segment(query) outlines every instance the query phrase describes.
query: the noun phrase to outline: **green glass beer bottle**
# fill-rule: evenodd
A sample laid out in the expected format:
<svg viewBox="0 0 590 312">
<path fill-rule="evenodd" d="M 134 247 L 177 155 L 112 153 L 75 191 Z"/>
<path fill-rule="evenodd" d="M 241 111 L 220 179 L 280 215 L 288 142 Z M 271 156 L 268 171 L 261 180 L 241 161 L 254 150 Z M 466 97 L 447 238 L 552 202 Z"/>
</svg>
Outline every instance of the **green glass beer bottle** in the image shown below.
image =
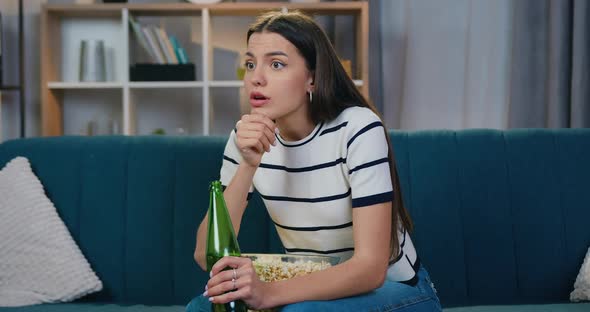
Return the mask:
<svg viewBox="0 0 590 312">
<path fill-rule="evenodd" d="M 241 254 L 229 213 L 223 195 L 222 185 L 220 181 L 213 181 L 210 186 L 210 200 L 208 214 L 208 230 L 206 250 L 206 254 L 207 270 L 210 272 L 214 264 L 219 260 L 225 256 L 240 256 Z M 216 312 L 247 312 L 247 307 L 243 301 L 236 301 L 223 304 L 212 304 L 211 311 Z"/>
</svg>

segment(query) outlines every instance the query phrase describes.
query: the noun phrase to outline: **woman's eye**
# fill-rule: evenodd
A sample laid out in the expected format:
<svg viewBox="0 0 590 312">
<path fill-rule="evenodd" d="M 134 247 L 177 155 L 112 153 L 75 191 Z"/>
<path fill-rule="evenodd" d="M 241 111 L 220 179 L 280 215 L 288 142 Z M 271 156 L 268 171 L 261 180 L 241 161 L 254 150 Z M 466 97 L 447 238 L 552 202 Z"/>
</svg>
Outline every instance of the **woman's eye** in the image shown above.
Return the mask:
<svg viewBox="0 0 590 312">
<path fill-rule="evenodd" d="M 285 65 L 282 63 L 278 61 L 275 61 L 271 63 L 272 68 L 275 69 L 280 69 L 284 67 Z"/>
<path fill-rule="evenodd" d="M 247 62 L 245 62 L 245 68 L 248 70 L 253 70 L 255 67 L 254 63 L 249 61 Z"/>
</svg>

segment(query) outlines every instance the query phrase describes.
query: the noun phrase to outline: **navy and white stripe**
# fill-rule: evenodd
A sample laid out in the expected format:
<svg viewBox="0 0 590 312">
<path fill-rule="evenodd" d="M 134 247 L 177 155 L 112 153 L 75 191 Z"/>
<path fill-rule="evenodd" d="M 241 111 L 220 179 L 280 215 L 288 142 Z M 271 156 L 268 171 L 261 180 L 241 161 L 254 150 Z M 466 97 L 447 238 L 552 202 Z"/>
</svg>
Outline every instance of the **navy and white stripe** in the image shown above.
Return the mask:
<svg viewBox="0 0 590 312">
<path fill-rule="evenodd" d="M 342 128 L 346 126 L 349 123 L 346 121 L 338 125 L 324 130 L 320 133 L 320 136 L 333 132 L 337 131 Z"/>
<path fill-rule="evenodd" d="M 282 225 L 275 222 L 273 223 L 278 227 L 288 230 L 299 231 L 311 231 L 332 230 L 345 228 L 352 227 L 353 223 L 349 222 L 344 224 L 327 226 L 304 227 L 294 227 Z"/>
<path fill-rule="evenodd" d="M 254 176 L 253 185 L 261 196 L 274 223 L 287 253 L 332 255 L 341 257 L 341 262 L 349 259 L 354 253 L 352 210 L 373 205 L 392 201 L 395 195 L 392 188 L 389 164 L 387 139 L 382 122 L 373 112 L 366 108 L 352 107 L 345 110 L 334 120 L 316 125 L 307 137 L 295 142 L 286 141 L 277 134 L 279 144 L 272 147 L 270 152 L 263 155 L 261 163 Z M 388 273 L 390 279 L 398 281 L 409 281 L 415 274 L 412 265 L 416 263 L 417 259 L 408 235 L 400 233 L 400 238 L 404 237 L 404 245 L 400 247 L 400 258 L 391 264 Z M 221 178 L 223 184 L 228 184 L 235 173 L 242 158 L 235 143 L 235 133 L 233 130 L 225 150 Z M 413 261 L 408 267 L 406 257 Z"/>
<path fill-rule="evenodd" d="M 399 252 L 397 257 L 391 261 L 387 272 L 387 276 L 389 280 L 401 281 L 413 286 L 417 283 L 416 274 L 420 267 L 420 261 L 410 236 L 405 230 L 400 230 L 398 233 L 400 244 Z"/>
</svg>

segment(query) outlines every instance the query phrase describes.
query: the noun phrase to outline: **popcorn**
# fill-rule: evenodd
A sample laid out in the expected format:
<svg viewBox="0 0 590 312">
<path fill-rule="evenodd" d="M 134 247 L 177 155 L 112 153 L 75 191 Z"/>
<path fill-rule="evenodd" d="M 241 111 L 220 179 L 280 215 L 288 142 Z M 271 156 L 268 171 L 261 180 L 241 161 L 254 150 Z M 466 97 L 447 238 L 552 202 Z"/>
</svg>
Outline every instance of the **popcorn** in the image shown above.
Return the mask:
<svg viewBox="0 0 590 312">
<path fill-rule="evenodd" d="M 260 280 L 267 282 L 278 281 L 308 274 L 317 271 L 324 270 L 332 265 L 326 261 L 317 262 L 309 261 L 283 262 L 275 258 L 258 258 L 252 262 Z"/>
<path fill-rule="evenodd" d="M 292 262 L 282 261 L 280 257 L 260 255 L 257 255 L 252 262 L 259 279 L 265 282 L 281 281 L 295 277 L 305 275 L 317 271 L 323 270 L 332 266 L 332 264 L 325 260 L 318 261 L 304 260 L 303 256 L 301 260 L 296 260 Z M 272 312 L 279 311 L 276 309 L 268 309 L 264 310 L 247 310 L 254 312 Z"/>
</svg>

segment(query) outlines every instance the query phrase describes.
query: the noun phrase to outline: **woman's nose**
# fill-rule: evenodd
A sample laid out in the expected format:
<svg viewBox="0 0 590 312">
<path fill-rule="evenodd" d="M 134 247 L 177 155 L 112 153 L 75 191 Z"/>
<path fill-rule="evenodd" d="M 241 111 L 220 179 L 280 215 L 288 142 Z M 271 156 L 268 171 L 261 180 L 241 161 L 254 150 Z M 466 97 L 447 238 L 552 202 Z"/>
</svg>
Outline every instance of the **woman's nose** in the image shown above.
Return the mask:
<svg viewBox="0 0 590 312">
<path fill-rule="evenodd" d="M 263 74 L 260 69 L 255 69 L 252 74 L 251 81 L 253 85 L 257 86 L 261 86 L 266 84 L 266 81 Z"/>
</svg>

